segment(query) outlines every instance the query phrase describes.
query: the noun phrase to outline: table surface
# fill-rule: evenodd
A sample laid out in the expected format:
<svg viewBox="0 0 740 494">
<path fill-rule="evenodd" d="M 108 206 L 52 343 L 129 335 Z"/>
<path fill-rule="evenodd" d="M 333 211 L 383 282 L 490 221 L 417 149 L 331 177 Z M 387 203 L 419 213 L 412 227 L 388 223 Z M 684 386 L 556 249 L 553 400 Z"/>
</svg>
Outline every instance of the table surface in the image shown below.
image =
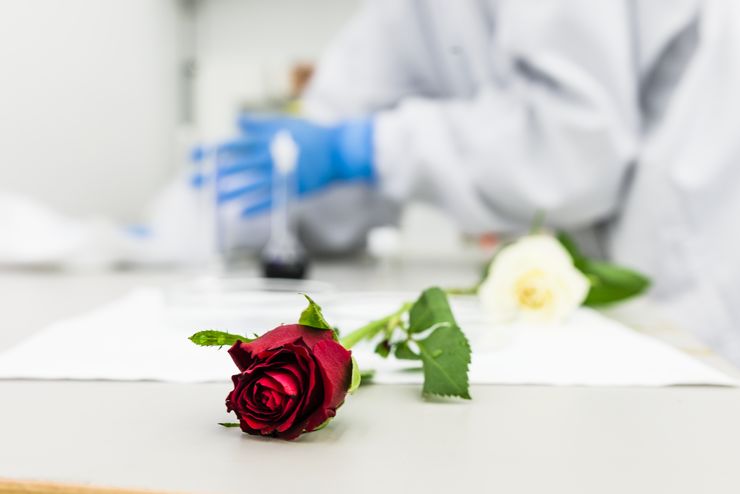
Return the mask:
<svg viewBox="0 0 740 494">
<path fill-rule="evenodd" d="M 197 493 L 290 492 L 399 492 L 612 493 L 740 493 L 740 389 L 712 387 L 613 388 L 518 386 L 473 386 L 474 401 L 424 401 L 417 386 L 368 385 L 350 398 L 328 428 L 292 443 L 255 438 L 216 425 L 226 418 L 223 401 L 229 387 L 225 384 L 186 385 L 149 382 L 48 382 L 0 380 L 0 477 Z M 142 284 L 165 285 L 188 279 L 193 274 L 160 272 L 68 273 L 0 271 L 0 352 L 58 318 L 76 315 L 117 297 Z M 421 289 L 429 284 L 466 285 L 476 277 L 472 266 L 375 266 L 364 262 L 317 264 L 313 275 L 345 289 Z M 712 364 L 733 371 L 644 303 L 611 314 L 673 343 Z"/>
</svg>

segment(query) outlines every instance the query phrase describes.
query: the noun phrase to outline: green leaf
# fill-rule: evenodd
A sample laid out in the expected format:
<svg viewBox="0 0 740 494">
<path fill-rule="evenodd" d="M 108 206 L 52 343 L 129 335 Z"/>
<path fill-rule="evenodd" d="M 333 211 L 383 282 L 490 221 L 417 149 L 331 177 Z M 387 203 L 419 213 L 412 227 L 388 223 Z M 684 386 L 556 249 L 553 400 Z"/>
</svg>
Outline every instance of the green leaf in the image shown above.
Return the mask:
<svg viewBox="0 0 740 494">
<path fill-rule="evenodd" d="M 210 330 L 206 330 L 195 333 L 188 339 L 199 346 L 230 346 L 239 341 L 247 343 L 254 341 L 255 338 L 250 338 L 225 332 Z"/>
<path fill-rule="evenodd" d="M 312 298 L 305 294 L 304 295 L 310 305 L 302 312 L 299 320 L 299 324 L 320 329 L 333 330 L 333 329 L 324 318 L 320 306 L 314 302 Z"/>
<path fill-rule="evenodd" d="M 557 237 L 560 242 L 573 258 L 575 267 L 589 279 L 591 286 L 584 305 L 593 307 L 622 301 L 643 293 L 650 285 L 650 280 L 642 274 L 630 269 L 606 262 L 588 259 L 581 253 L 572 237 L 561 231 Z"/>
<path fill-rule="evenodd" d="M 375 370 L 370 369 L 368 370 L 361 370 L 360 373 L 361 377 L 361 381 L 360 386 L 367 384 L 371 382 L 375 375 Z"/>
<path fill-rule="evenodd" d="M 424 395 L 455 396 L 466 399 L 470 399 L 468 373 L 468 369 L 471 359 L 471 349 L 468 341 L 461 329 L 456 325 L 446 325 L 437 328 L 425 339 L 417 341 L 423 366 L 424 382 L 422 391 Z"/>
<path fill-rule="evenodd" d="M 387 340 L 381 340 L 376 346 L 374 350 L 375 353 L 379 355 L 383 358 L 387 358 L 390 353 L 391 349 L 391 348 Z"/>
<path fill-rule="evenodd" d="M 580 259 L 576 267 L 588 277 L 591 282 L 591 288 L 583 305 L 588 306 L 599 306 L 624 300 L 643 293 L 650 285 L 650 280 L 643 275 L 633 270 L 604 262 Z"/>
<path fill-rule="evenodd" d="M 240 427 L 240 424 L 238 423 L 219 423 L 217 424 L 223 426 L 221 427 L 229 428 Z"/>
<path fill-rule="evenodd" d="M 352 373 L 350 386 L 347 393 L 354 393 L 359 387 L 361 385 L 362 377 L 359 366 L 353 355 L 352 355 Z"/>
<path fill-rule="evenodd" d="M 410 348 L 407 342 L 404 341 L 397 344 L 395 348 L 394 354 L 396 358 L 403 360 L 418 360 L 422 358 Z"/>
<path fill-rule="evenodd" d="M 408 333 L 418 333 L 429 329 L 433 326 L 438 324 L 445 323 L 455 326 L 457 325 L 446 295 L 444 291 L 438 287 L 434 287 L 424 290 L 419 298 L 410 309 Z"/>
<path fill-rule="evenodd" d="M 559 232 L 557 235 L 557 239 L 566 250 L 570 254 L 574 261 L 576 263 L 584 258 L 584 257 L 577 246 L 573 238 L 568 234 L 564 232 Z"/>
</svg>

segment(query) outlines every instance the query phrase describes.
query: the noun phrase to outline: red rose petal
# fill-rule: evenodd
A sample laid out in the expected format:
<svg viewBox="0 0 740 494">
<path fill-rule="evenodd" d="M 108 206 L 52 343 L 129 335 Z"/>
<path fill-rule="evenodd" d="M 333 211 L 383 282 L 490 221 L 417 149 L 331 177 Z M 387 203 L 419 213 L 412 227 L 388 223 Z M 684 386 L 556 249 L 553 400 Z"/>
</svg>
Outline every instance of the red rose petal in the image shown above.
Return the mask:
<svg viewBox="0 0 740 494">
<path fill-rule="evenodd" d="M 284 388 L 280 383 L 267 373 L 256 380 L 256 383 L 266 388 L 271 389 L 275 391 L 282 392 Z"/>
<path fill-rule="evenodd" d="M 253 386 L 243 394 L 244 398 L 243 403 L 236 407 L 238 413 L 250 418 L 250 426 L 255 427 L 255 421 L 266 425 L 268 430 L 261 433 L 271 433 L 275 428 L 284 429 L 291 427 L 294 416 L 298 414 L 303 397 L 301 389 L 297 386 L 295 396 L 290 396 L 284 391 L 293 391 L 289 383 L 287 389 L 275 379 L 286 380 L 294 380 L 292 373 L 288 372 L 286 368 L 281 368 L 273 370 L 266 371 L 264 376 L 255 381 Z M 270 387 L 262 385 L 267 383 Z"/>
<path fill-rule="evenodd" d="M 246 414 L 241 417 L 241 421 L 243 421 L 252 429 L 259 431 L 260 434 L 267 435 L 271 433 L 275 429 L 269 423 L 263 422 L 255 419 Z"/>
<path fill-rule="evenodd" d="M 351 353 L 334 341 L 333 333 L 297 325 L 278 327 L 251 343 L 236 343 L 229 351 L 235 363 L 243 372 L 232 377 L 235 389 L 226 397 L 227 410 L 235 412 L 239 418 L 242 429 L 245 433 L 275 436 L 285 439 L 296 439 L 302 432 L 313 430 L 335 414 L 335 410 L 344 401 L 351 378 Z"/>
<path fill-rule="evenodd" d="M 300 325 L 284 325 L 271 330 L 255 340 L 249 343 L 237 342 L 229 349 L 229 353 L 237 366 L 242 371 L 248 368 L 254 359 L 254 355 L 292 343 L 300 338 L 311 350 L 318 342 L 325 341 L 333 341 L 333 332 L 329 330 L 322 330 Z"/>
<path fill-rule="evenodd" d="M 270 390 L 263 393 L 265 407 L 271 410 L 276 410 L 282 408 L 285 396 L 283 394 Z"/>
<path fill-rule="evenodd" d="M 352 369 L 351 352 L 332 340 L 318 343 L 312 349 L 322 376 L 324 391 L 324 398 L 320 407 L 309 419 L 306 425 L 306 430 L 311 431 L 320 425 L 328 418 L 334 416 L 336 409 L 343 403 L 350 385 Z"/>
<path fill-rule="evenodd" d="M 276 390 L 290 396 L 297 396 L 300 391 L 299 382 L 296 376 L 291 372 L 287 371 L 283 368 L 279 369 L 273 370 L 266 370 L 265 375 L 271 378 L 278 383 L 279 383 L 282 389 Z"/>
<path fill-rule="evenodd" d="M 256 384 L 250 388 L 248 392 L 244 393 L 244 400 L 240 407 L 241 409 L 253 411 L 259 414 L 269 414 L 275 411 L 273 408 L 269 408 L 266 404 L 267 396 L 271 391 L 266 391 L 267 388 Z"/>
<path fill-rule="evenodd" d="M 292 429 L 282 432 L 278 430 L 274 435 L 280 439 L 289 440 L 296 440 L 304 431 L 304 427 Z"/>
<path fill-rule="evenodd" d="M 293 345 L 286 347 L 295 351 L 296 360 L 302 364 L 301 368 L 302 374 L 308 382 L 308 386 L 304 386 L 303 392 L 298 403 L 290 415 L 286 417 L 282 424 L 277 429 L 277 436 L 285 439 L 294 438 L 301 434 L 309 417 L 314 413 L 320 405 L 323 398 L 323 388 L 321 382 L 321 376 L 316 364 L 315 360 L 306 347 L 302 345 Z"/>
</svg>

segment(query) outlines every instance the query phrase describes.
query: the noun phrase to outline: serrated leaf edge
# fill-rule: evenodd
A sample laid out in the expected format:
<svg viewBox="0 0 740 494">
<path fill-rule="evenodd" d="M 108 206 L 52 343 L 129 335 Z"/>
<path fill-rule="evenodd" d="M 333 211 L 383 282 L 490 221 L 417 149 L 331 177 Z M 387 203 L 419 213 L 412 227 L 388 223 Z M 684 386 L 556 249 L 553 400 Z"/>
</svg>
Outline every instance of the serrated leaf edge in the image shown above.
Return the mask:
<svg viewBox="0 0 740 494">
<path fill-rule="evenodd" d="M 465 362 L 465 373 L 466 389 L 462 392 L 448 394 L 429 391 L 424 388 L 422 390 L 422 395 L 431 395 L 445 397 L 459 397 L 465 399 L 472 399 L 469 393 L 469 367 L 471 360 L 470 356 L 472 352 L 472 350 L 466 335 L 464 333 L 459 326 L 455 326 L 461 333 L 465 341 L 465 345 L 468 351 L 468 357 Z M 448 382 L 452 383 L 454 388 L 458 388 L 457 384 L 448 375 L 444 367 L 438 364 L 435 357 L 425 351 L 422 345 L 418 345 L 419 347 L 420 354 L 427 355 L 431 362 L 435 363 L 437 368 L 441 370 Z M 423 365 L 427 364 L 428 360 L 422 358 L 421 360 Z"/>
</svg>

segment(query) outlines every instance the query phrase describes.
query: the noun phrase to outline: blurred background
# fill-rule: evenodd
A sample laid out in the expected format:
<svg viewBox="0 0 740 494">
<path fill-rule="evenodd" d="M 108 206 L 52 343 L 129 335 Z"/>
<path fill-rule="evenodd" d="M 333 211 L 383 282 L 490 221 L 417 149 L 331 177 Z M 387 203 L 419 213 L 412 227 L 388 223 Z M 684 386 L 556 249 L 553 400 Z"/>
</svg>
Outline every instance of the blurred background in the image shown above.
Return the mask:
<svg viewBox="0 0 740 494">
<path fill-rule="evenodd" d="M 316 60 L 359 3 L 351 0 L 201 1 L 157 0 L 67 0 L 61 3 L 53 0 L 3 1 L 0 6 L 0 61 L 3 75 L 0 81 L 0 132 L 4 156 L 0 168 L 0 190 L 25 194 L 41 200 L 62 212 L 75 215 L 104 215 L 126 222 L 141 220 L 142 205 L 153 198 L 185 163 L 182 152 L 197 139 L 231 135 L 239 109 L 249 106 L 266 107 L 291 95 L 291 71 Z"/>
<path fill-rule="evenodd" d="M 153 261 L 201 261 L 203 256 L 176 246 L 204 231 L 183 211 L 184 191 L 169 189 L 188 180 L 193 171 L 191 153 L 198 144 L 218 142 L 234 135 L 237 116 L 244 111 L 275 112 L 293 111 L 318 59 L 361 4 L 359 0 L 272 1 L 202 0 L 70 0 L 58 3 L 52 0 L 5 1 L 0 4 L 0 60 L 3 75 L 0 81 L 0 138 L 4 153 L 0 169 L 0 223 L 6 242 L 0 242 L 0 264 L 53 264 L 58 258 L 68 265 L 70 245 L 85 244 L 83 261 L 77 257 L 74 264 L 107 264 L 117 258 Z M 416 203 L 407 208 L 404 218 L 408 251 L 420 256 L 461 258 L 456 226 L 437 209 Z M 122 247 L 115 228 L 154 223 L 165 243 L 138 253 L 140 245 Z M 249 247 L 265 242 L 265 217 L 255 221 L 256 238 Z M 50 238 L 61 247 L 44 252 L 30 252 Z M 448 233 L 442 241 L 429 242 L 429 229 Z M 395 232 L 380 244 L 399 243 Z"/>
<path fill-rule="evenodd" d="M 0 12 L 0 265 L 12 268 L 100 268 L 161 265 L 213 266 L 212 261 L 254 260 L 278 225 L 290 226 L 298 245 L 282 240 L 293 258 L 303 247 L 310 256 L 337 257 L 349 254 L 396 260 L 481 264 L 502 237 L 524 233 L 541 213 L 547 228 L 572 233 L 585 253 L 635 268 L 654 280 L 650 295 L 661 300 L 709 343 L 740 361 L 740 333 L 737 329 L 740 265 L 737 261 L 740 166 L 740 94 L 740 9 L 732 2 L 713 0 L 614 1 L 602 9 L 585 0 L 560 0 L 543 8 L 536 2 L 489 1 L 460 3 L 340 0 L 23 0 L 2 0 Z M 277 197 L 273 142 L 280 129 L 289 129 L 302 148 L 297 168 L 299 200 L 283 222 L 264 199 Z M 252 162 L 228 191 L 208 186 L 215 167 L 227 168 Z M 214 157 L 231 138 L 260 147 L 217 163 Z M 264 196 L 248 204 L 234 191 L 257 184 Z M 257 120 L 236 123 L 240 116 L 273 114 L 263 137 Z"/>
</svg>

